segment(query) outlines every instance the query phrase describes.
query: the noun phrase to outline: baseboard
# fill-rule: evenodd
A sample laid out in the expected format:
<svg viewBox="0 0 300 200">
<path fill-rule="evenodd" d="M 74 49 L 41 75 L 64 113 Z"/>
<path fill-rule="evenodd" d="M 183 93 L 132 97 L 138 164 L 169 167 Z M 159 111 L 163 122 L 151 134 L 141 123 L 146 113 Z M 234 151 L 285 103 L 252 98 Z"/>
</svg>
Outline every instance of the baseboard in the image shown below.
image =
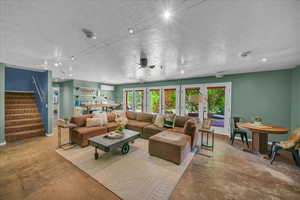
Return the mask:
<svg viewBox="0 0 300 200">
<path fill-rule="evenodd" d="M 6 141 L 5 141 L 1 143 L 0 142 L 0 146 L 2 146 L 6 145 Z"/>
<path fill-rule="evenodd" d="M 46 133 L 46 136 L 53 136 L 54 135 L 53 131 L 52 133 Z"/>
</svg>

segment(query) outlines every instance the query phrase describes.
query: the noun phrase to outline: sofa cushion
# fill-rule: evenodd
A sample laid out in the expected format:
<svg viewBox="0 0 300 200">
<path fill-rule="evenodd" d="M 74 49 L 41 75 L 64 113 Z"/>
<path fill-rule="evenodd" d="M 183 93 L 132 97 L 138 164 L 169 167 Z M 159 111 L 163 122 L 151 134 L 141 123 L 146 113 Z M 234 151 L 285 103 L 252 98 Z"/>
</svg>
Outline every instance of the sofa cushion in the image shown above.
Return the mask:
<svg viewBox="0 0 300 200">
<path fill-rule="evenodd" d="M 113 131 L 117 128 L 118 124 L 117 122 L 109 122 L 109 123 L 105 125 L 107 127 L 108 131 L 109 132 Z"/>
<path fill-rule="evenodd" d="M 91 115 L 87 114 L 89 115 L 87 115 L 73 116 L 70 121 L 70 122 L 75 124 L 79 127 L 82 127 L 86 125 L 86 120 L 87 118 L 91 118 L 93 116 Z"/>
<path fill-rule="evenodd" d="M 111 112 L 107 113 L 107 118 L 108 122 L 114 122 L 116 117 L 115 113 Z"/>
<path fill-rule="evenodd" d="M 165 130 L 166 130 L 166 128 L 162 128 L 157 126 L 153 124 L 151 124 L 143 128 L 143 133 L 142 131 L 141 137 L 145 138 L 146 139 L 147 139 L 152 136 L 156 134 Z"/>
<path fill-rule="evenodd" d="M 141 121 L 148 122 L 152 123 L 153 119 L 153 115 L 148 113 L 137 113 L 136 120 Z"/>
<path fill-rule="evenodd" d="M 101 125 L 104 125 L 108 123 L 108 119 L 107 114 L 106 112 L 101 112 L 103 113 L 96 113 L 94 114 L 94 118 L 99 118 L 101 122 Z"/>
<path fill-rule="evenodd" d="M 169 131 L 173 131 L 178 133 L 182 133 L 183 135 L 184 131 L 184 128 L 182 127 L 175 127 Z"/>
<path fill-rule="evenodd" d="M 73 129 L 73 133 L 74 132 L 78 134 L 83 138 L 88 138 L 93 137 L 99 135 L 100 135 L 107 132 L 107 128 L 104 126 L 102 127 L 78 127 Z"/>
<path fill-rule="evenodd" d="M 141 132 L 142 133 L 143 128 L 151 124 L 152 123 L 146 122 L 145 122 L 134 120 L 128 120 L 128 121 L 127 125 L 126 125 L 128 129 Z"/>
<path fill-rule="evenodd" d="M 86 123 L 86 127 L 93 127 L 102 126 L 101 121 L 101 119 L 99 118 L 87 118 Z"/>
<path fill-rule="evenodd" d="M 175 126 L 178 127 L 184 127 L 185 123 L 189 118 L 190 120 L 190 117 L 182 116 L 176 116 L 175 122 Z"/>
<path fill-rule="evenodd" d="M 135 112 L 127 111 L 126 114 L 127 118 L 131 120 L 136 120 L 136 117 L 137 113 Z"/>
</svg>

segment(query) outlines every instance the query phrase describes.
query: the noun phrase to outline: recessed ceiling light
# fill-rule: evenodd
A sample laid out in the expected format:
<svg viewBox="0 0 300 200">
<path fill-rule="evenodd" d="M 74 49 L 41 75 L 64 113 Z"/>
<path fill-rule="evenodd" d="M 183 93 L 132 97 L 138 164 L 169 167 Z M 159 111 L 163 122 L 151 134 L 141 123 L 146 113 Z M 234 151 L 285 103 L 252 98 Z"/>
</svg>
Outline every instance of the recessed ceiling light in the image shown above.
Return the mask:
<svg viewBox="0 0 300 200">
<path fill-rule="evenodd" d="M 267 62 L 267 58 L 262 58 L 261 61 L 263 62 Z"/>
<path fill-rule="evenodd" d="M 133 28 L 129 28 L 128 31 L 130 35 L 131 33 L 131 35 L 135 33 L 135 30 Z"/>
<path fill-rule="evenodd" d="M 171 11 L 167 9 L 167 11 L 166 9 L 163 13 L 163 18 L 167 21 L 169 21 L 171 19 L 172 15 Z"/>
<path fill-rule="evenodd" d="M 62 62 L 58 62 L 58 65 L 62 65 Z"/>
<path fill-rule="evenodd" d="M 68 75 L 71 77 L 74 75 L 70 74 Z"/>
<path fill-rule="evenodd" d="M 184 74 L 185 72 L 182 68 L 180 71 L 181 74 Z"/>
<path fill-rule="evenodd" d="M 54 66 L 58 67 L 58 65 L 59 65 L 57 61 L 56 63 L 55 61 Z"/>
<path fill-rule="evenodd" d="M 75 57 L 73 56 L 72 55 L 71 60 L 75 60 Z"/>
</svg>

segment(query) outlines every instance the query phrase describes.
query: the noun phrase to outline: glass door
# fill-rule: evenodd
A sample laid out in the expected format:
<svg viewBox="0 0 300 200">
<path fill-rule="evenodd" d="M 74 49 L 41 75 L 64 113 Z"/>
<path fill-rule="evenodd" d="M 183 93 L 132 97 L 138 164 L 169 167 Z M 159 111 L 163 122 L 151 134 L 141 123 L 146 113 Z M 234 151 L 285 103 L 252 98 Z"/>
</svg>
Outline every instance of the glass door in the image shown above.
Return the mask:
<svg viewBox="0 0 300 200">
<path fill-rule="evenodd" d="M 162 113 L 170 113 L 179 114 L 179 88 L 177 87 L 165 87 L 163 88 L 162 89 Z"/>
<path fill-rule="evenodd" d="M 189 116 L 192 117 L 199 118 L 201 117 L 202 103 L 203 99 L 200 85 L 189 85 L 187 86 L 182 86 L 181 101 L 181 115 Z"/>
<path fill-rule="evenodd" d="M 148 112 L 153 113 L 160 113 L 161 111 L 161 89 L 159 88 L 149 88 L 147 89 L 148 93 L 147 91 L 148 97 Z"/>
<path fill-rule="evenodd" d="M 204 90 L 205 95 L 204 108 L 204 117 L 206 117 L 212 119 L 212 127 L 215 131 L 217 133 L 223 134 L 230 135 L 230 128 L 231 106 L 231 83 L 222 83 L 218 84 L 206 84 Z"/>
</svg>

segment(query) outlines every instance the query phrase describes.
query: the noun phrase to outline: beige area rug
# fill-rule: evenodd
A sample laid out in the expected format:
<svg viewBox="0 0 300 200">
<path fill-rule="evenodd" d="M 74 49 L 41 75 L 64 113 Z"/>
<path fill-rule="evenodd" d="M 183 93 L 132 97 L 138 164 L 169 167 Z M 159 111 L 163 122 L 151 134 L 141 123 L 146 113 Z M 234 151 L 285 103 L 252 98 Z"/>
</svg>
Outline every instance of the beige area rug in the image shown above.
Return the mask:
<svg viewBox="0 0 300 200">
<path fill-rule="evenodd" d="M 97 160 L 94 160 L 94 148 L 90 146 L 83 148 L 77 147 L 67 150 L 58 149 L 57 152 L 76 166 L 88 174 L 100 183 L 123 199 L 128 200 L 140 200 L 144 199 L 161 200 L 168 199 L 184 171 L 193 158 L 194 153 L 189 153 L 186 159 L 179 166 L 170 162 L 148 155 L 148 140 L 138 139 L 133 144 L 129 144 L 131 148 L 129 153 L 122 156 L 119 150 L 104 154 L 104 152 L 100 151 L 99 156 L 103 154 L 103 156 Z"/>
</svg>

